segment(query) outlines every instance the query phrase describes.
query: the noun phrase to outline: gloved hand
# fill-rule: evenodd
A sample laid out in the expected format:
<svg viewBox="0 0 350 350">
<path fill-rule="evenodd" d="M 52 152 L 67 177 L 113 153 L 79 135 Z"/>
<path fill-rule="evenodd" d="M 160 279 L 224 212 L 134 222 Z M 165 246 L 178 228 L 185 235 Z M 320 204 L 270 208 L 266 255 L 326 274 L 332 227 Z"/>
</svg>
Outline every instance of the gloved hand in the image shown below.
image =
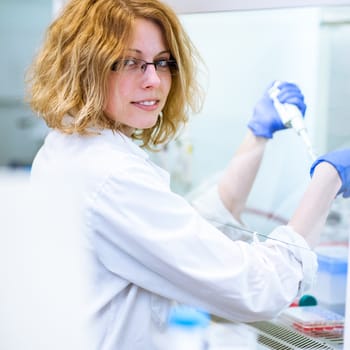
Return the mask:
<svg viewBox="0 0 350 350">
<path fill-rule="evenodd" d="M 337 171 L 342 182 L 342 186 L 339 191 L 338 194 L 342 193 L 344 198 L 349 197 L 350 195 L 350 148 L 344 149 L 333 151 L 324 155 L 320 157 L 315 161 L 311 167 L 310 171 L 310 175 L 312 176 L 317 165 L 322 162 L 325 161 L 333 165 Z"/>
<path fill-rule="evenodd" d="M 269 95 L 269 89 L 273 86 L 273 82 L 265 92 L 262 98 L 256 103 L 254 110 L 253 115 L 248 124 L 249 129 L 250 128 L 254 135 L 268 138 L 272 138 L 274 132 L 287 128 L 282 122 L 273 104 L 273 102 Z M 298 107 L 304 117 L 306 109 L 306 106 L 304 102 L 304 97 L 297 85 L 287 82 L 283 82 L 277 87 L 281 90 L 277 98 L 282 103 L 294 104 Z"/>
</svg>

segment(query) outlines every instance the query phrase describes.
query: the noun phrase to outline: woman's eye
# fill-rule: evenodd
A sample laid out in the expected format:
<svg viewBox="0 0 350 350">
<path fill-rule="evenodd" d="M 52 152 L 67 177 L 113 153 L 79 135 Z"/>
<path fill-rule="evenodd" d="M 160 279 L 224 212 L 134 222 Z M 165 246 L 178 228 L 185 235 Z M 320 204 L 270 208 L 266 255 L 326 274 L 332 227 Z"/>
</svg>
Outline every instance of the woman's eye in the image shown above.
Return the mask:
<svg viewBox="0 0 350 350">
<path fill-rule="evenodd" d="M 156 63 L 157 67 L 161 68 L 165 68 L 168 67 L 168 61 L 164 59 L 156 61 Z"/>
<path fill-rule="evenodd" d="M 137 61 L 134 59 L 128 59 L 124 60 L 124 67 L 133 68 L 131 67 L 137 66 Z"/>
</svg>

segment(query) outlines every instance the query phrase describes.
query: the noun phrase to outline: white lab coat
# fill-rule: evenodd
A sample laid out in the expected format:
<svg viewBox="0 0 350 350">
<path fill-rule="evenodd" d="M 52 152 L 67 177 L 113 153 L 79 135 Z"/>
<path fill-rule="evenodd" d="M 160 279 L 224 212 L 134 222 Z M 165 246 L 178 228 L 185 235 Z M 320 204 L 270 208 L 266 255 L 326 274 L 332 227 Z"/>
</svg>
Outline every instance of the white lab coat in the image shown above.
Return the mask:
<svg viewBox="0 0 350 350">
<path fill-rule="evenodd" d="M 148 154 L 124 135 L 105 129 L 100 135 L 90 136 L 67 135 L 54 131 L 49 134 L 34 161 L 32 169 L 32 184 L 46 187 L 46 191 L 62 189 L 66 200 L 77 203 L 83 224 L 83 236 L 88 242 L 90 287 L 87 308 L 90 312 L 95 335 L 93 348 L 97 350 L 152 350 L 152 329 L 165 327 L 169 309 L 173 300 L 200 308 L 218 316 L 232 320 L 245 321 L 268 319 L 274 316 L 294 299 L 312 279 L 316 269 L 316 256 L 308 250 L 282 244 L 274 240 L 250 244 L 240 241 L 232 241 L 206 220 L 182 197 L 172 192 L 169 186 L 169 175 L 150 160 Z M 273 236 L 307 248 L 306 241 L 289 228 L 281 226 L 273 232 Z M 210 195 L 213 216 L 226 220 L 230 216 L 221 203 L 218 196 Z"/>
</svg>

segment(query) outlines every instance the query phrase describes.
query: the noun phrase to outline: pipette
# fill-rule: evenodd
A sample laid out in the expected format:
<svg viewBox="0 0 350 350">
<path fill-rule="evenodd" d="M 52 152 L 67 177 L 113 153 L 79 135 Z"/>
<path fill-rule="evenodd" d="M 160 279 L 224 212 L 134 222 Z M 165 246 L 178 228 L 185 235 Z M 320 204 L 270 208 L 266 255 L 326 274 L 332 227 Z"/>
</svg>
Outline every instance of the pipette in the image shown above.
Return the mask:
<svg viewBox="0 0 350 350">
<path fill-rule="evenodd" d="M 276 80 L 273 85 L 269 90 L 269 94 L 280 117 L 283 124 L 288 128 L 293 128 L 302 139 L 312 160 L 316 160 L 316 155 L 313 148 L 307 129 L 305 125 L 304 120 L 300 111 L 295 105 L 286 103 L 282 104 L 277 97 L 280 91 L 279 86 L 281 82 Z"/>
</svg>

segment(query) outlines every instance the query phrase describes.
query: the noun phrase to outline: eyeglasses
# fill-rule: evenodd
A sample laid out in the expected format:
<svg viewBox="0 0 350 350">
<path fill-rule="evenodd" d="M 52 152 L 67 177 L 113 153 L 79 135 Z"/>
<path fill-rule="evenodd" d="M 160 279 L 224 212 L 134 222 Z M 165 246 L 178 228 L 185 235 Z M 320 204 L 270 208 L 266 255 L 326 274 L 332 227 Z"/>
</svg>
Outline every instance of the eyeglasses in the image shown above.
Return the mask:
<svg viewBox="0 0 350 350">
<path fill-rule="evenodd" d="M 178 70 L 178 66 L 176 61 L 172 60 L 160 59 L 153 62 L 146 62 L 145 60 L 133 58 L 129 58 L 125 59 L 121 59 L 114 62 L 110 70 L 117 71 L 128 72 L 132 73 L 135 72 L 139 72 L 144 73 L 147 69 L 148 65 L 153 65 L 158 73 L 171 73 L 173 76 Z"/>
</svg>

